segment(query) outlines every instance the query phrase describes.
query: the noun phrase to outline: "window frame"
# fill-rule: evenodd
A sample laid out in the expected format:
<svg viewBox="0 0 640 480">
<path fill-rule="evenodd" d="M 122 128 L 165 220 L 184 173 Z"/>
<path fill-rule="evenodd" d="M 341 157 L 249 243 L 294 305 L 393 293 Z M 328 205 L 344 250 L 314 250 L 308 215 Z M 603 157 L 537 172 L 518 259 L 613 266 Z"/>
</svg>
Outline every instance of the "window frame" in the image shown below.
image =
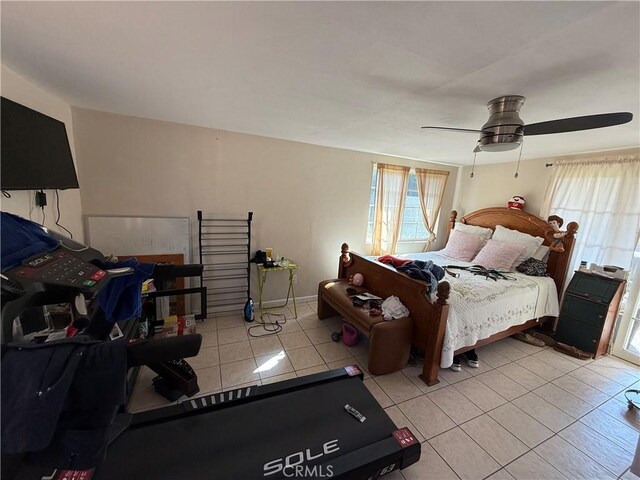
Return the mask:
<svg viewBox="0 0 640 480">
<path fill-rule="evenodd" d="M 417 183 L 417 178 L 415 168 L 411 167 L 409 173 L 408 185 L 403 215 L 402 227 L 398 241 L 398 244 L 404 244 L 425 243 L 429 241 L 429 234 L 424 225 L 420 204 L 409 206 L 409 202 L 410 191 L 416 191 L 413 197 L 418 198 Z M 367 230 L 364 244 L 369 245 L 373 244 L 373 227 L 376 195 L 377 183 L 377 165 L 374 163 L 371 179 L 369 194 L 369 204 Z M 418 229 L 422 229 L 426 235 L 422 238 L 416 237 L 407 239 L 402 237 L 405 231 L 405 223 L 407 219 L 407 207 L 416 211 L 416 221 L 407 222 L 415 227 L 417 233 Z M 440 215 L 439 211 L 436 220 L 436 225 L 439 223 Z M 410 190 L 412 184 L 416 189 Z"/>
</svg>

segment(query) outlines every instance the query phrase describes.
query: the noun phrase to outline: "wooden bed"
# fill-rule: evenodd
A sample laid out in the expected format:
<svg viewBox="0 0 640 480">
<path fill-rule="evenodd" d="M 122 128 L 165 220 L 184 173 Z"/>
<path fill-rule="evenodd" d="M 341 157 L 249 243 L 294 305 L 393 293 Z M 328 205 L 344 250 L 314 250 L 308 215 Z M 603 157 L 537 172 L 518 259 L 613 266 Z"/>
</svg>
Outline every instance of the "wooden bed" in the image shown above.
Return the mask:
<svg viewBox="0 0 640 480">
<path fill-rule="evenodd" d="M 450 285 L 446 280 L 438 283 L 436 300 L 432 302 L 427 295 L 427 284 L 371 260 L 361 255 L 349 251 L 347 244 L 343 244 L 338 277 L 346 278 L 358 272 L 364 275 L 366 282 L 376 286 L 376 290 L 388 295 L 396 295 L 409 310 L 413 321 L 412 345 L 424 352 L 424 365 L 421 379 L 429 385 L 438 383 L 438 373 L 448 314 Z M 494 229 L 498 225 L 532 235 L 545 238 L 543 245 L 549 245 L 553 241 L 552 230 L 547 221 L 525 212 L 506 208 L 486 208 L 471 213 L 459 219 L 455 210 L 451 212 L 447 237 L 457 222 Z M 564 252 L 550 251 L 547 264 L 549 275 L 553 278 L 560 296 L 563 289 L 578 227 L 578 223 L 572 222 L 566 225 L 567 235 L 563 238 Z M 481 340 L 474 345 L 456 350 L 456 354 L 482 346 L 530 328 L 545 320 L 535 318 Z"/>
</svg>

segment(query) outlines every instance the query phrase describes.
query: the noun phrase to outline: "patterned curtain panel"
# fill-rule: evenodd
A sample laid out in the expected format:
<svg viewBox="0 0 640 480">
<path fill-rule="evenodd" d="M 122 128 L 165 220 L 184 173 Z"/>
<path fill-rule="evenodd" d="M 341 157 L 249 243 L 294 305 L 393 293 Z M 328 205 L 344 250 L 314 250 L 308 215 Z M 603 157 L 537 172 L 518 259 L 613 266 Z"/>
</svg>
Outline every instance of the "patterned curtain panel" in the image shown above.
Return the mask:
<svg viewBox="0 0 640 480">
<path fill-rule="evenodd" d="M 436 227 L 436 221 L 440 212 L 449 172 L 445 171 L 417 168 L 415 168 L 419 199 L 424 224 L 429 236 L 424 251 L 428 251 L 433 243 L 436 239 L 435 231 Z"/>
<path fill-rule="evenodd" d="M 564 218 L 565 224 L 573 220 L 579 224 L 570 271 L 577 270 L 581 260 L 591 263 L 616 265 L 628 269 L 631 264 L 640 231 L 640 156 L 630 156 L 619 158 L 606 158 L 583 161 L 554 161 L 552 174 L 541 210 L 541 217 L 545 218 L 554 214 Z"/>
<path fill-rule="evenodd" d="M 373 226 L 373 240 L 372 255 L 394 254 L 401 229 L 404 206 L 408 185 L 408 181 L 410 168 L 408 167 L 377 163 L 377 177 L 375 207 Z"/>
</svg>

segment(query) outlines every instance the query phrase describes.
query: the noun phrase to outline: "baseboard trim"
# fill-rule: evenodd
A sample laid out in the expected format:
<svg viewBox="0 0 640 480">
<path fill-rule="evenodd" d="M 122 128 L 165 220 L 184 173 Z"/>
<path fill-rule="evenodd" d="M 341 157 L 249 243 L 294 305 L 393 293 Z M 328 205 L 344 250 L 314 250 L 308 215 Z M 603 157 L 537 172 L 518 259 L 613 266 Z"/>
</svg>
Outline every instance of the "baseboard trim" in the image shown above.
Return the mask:
<svg viewBox="0 0 640 480">
<path fill-rule="evenodd" d="M 311 295 L 313 296 L 296 297 L 296 304 L 305 303 L 313 303 L 317 302 L 317 295 Z M 276 300 L 268 301 L 263 301 L 263 307 L 272 307 L 284 304 L 287 299 L 280 299 Z M 255 307 L 258 308 L 257 301 L 258 300 L 254 300 Z M 292 304 L 290 299 L 289 305 Z"/>
<path fill-rule="evenodd" d="M 221 317 L 238 314 L 242 314 L 243 303 L 236 305 L 232 305 L 225 307 L 226 309 L 215 311 L 209 310 L 208 318 Z M 307 303 L 317 303 L 317 295 L 313 295 L 311 296 L 296 297 L 296 304 Z M 276 307 L 285 304 L 286 299 L 282 299 L 267 301 L 263 301 L 263 306 L 266 308 Z M 254 299 L 254 306 L 255 312 L 259 310 L 257 299 Z M 193 313 L 199 313 L 199 309 L 194 309 Z M 291 298 L 288 306 L 292 305 Z"/>
</svg>

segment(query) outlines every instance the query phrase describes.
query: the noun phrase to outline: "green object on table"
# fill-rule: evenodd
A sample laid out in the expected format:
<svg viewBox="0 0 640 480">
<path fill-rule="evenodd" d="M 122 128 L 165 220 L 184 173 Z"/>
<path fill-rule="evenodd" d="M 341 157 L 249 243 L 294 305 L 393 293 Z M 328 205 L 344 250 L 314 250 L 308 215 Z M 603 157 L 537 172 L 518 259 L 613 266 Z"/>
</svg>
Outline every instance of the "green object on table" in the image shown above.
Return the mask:
<svg viewBox="0 0 640 480">
<path fill-rule="evenodd" d="M 259 293 L 259 308 L 261 311 L 266 310 L 286 307 L 288 304 L 290 296 L 293 301 L 294 316 L 297 320 L 297 313 L 295 301 L 294 281 L 294 273 L 298 268 L 297 264 L 290 261 L 288 265 L 284 266 L 265 267 L 261 264 L 257 264 Z M 263 307 L 262 303 L 263 287 L 266 281 L 268 271 L 289 271 L 289 283 L 286 300 L 284 304 L 271 307 Z"/>
</svg>

